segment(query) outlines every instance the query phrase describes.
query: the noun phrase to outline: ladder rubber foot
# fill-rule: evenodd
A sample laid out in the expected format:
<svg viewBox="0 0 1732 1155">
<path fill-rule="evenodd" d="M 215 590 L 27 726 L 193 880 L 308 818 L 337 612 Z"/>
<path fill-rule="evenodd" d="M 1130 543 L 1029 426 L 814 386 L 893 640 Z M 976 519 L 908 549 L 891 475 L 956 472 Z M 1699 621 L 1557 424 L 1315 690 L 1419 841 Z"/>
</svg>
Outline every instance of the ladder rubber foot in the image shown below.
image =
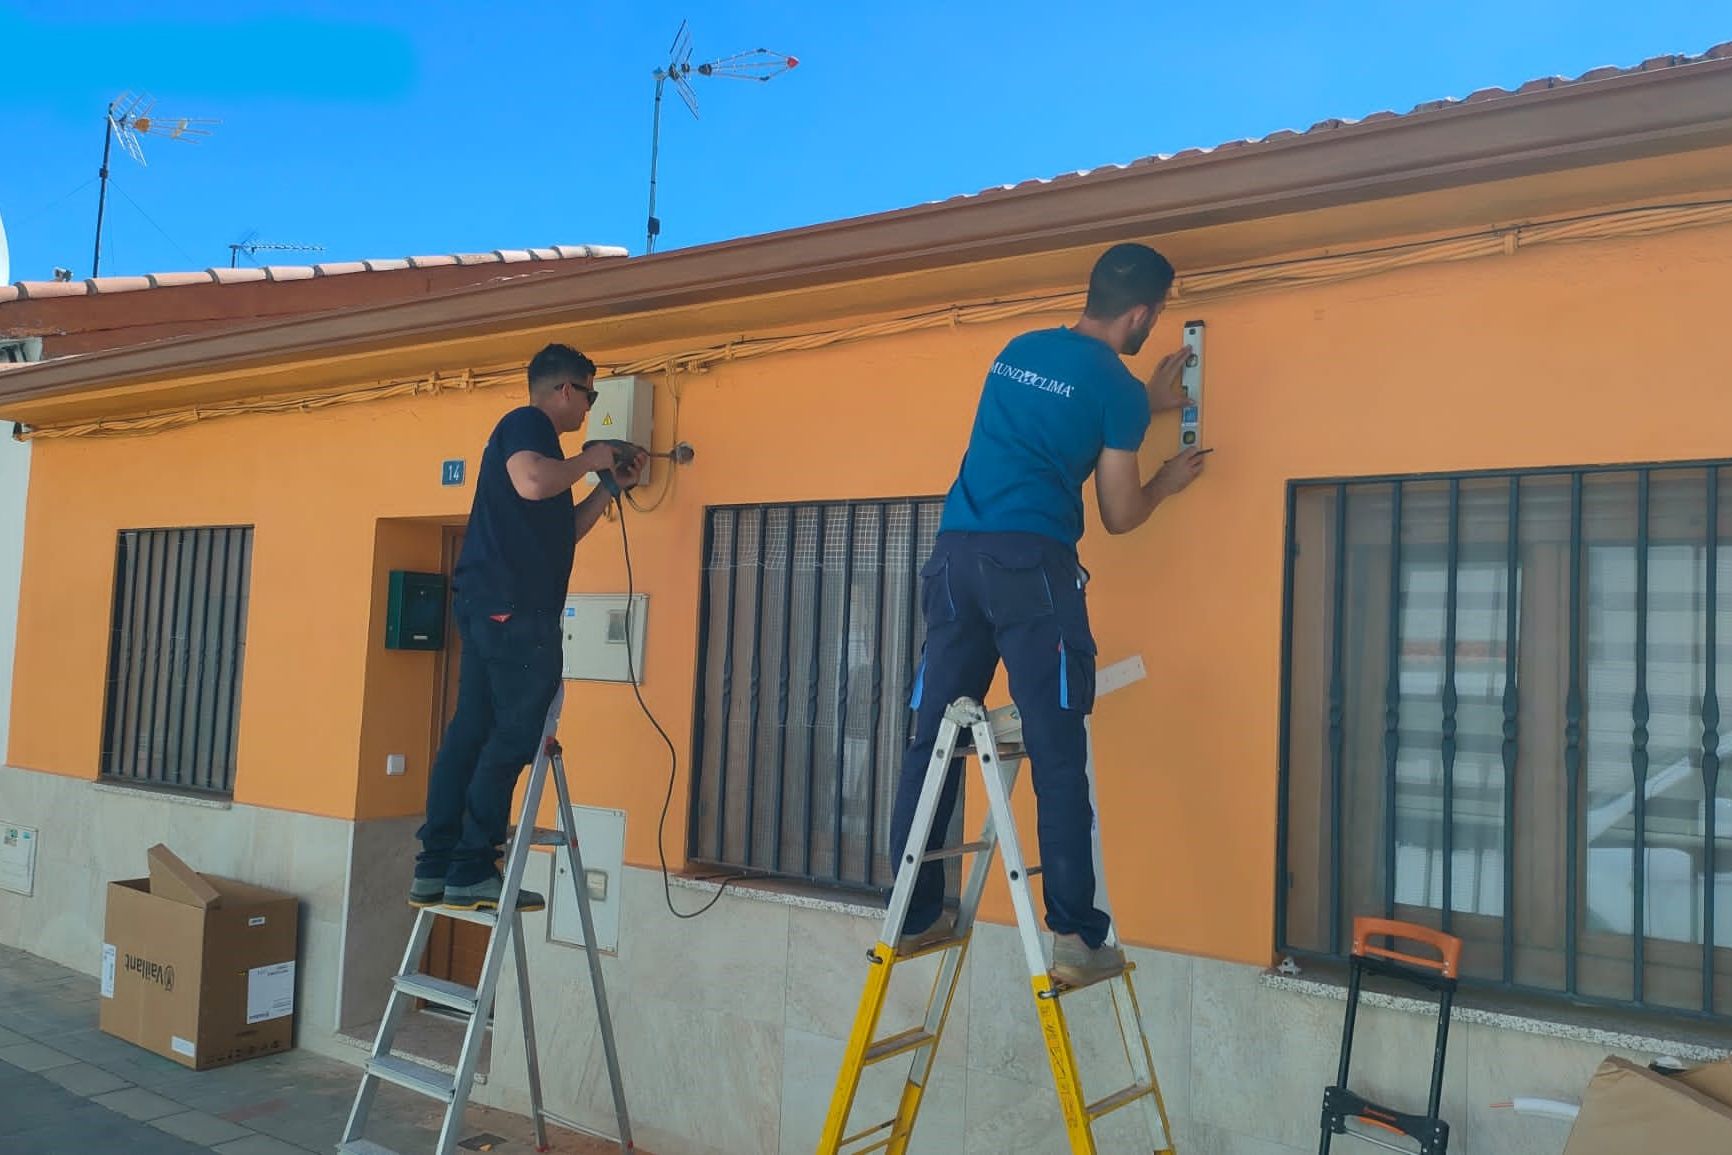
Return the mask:
<svg viewBox="0 0 1732 1155">
<path fill-rule="evenodd" d="M 475 988 L 417 973 L 406 975 L 400 974 L 393 976 L 393 985 L 397 991 L 449 1008 L 474 1014 L 478 1006 L 478 993 Z"/>
<path fill-rule="evenodd" d="M 867 1049 L 862 1060 L 862 1065 L 869 1065 L 931 1045 L 936 1042 L 936 1036 L 923 1028 L 916 1027 L 874 1042 Z"/>
<path fill-rule="evenodd" d="M 404 1055 L 382 1055 L 368 1060 L 364 1067 L 368 1074 L 438 1101 L 451 1103 L 455 1095 L 455 1077 Z"/>
</svg>

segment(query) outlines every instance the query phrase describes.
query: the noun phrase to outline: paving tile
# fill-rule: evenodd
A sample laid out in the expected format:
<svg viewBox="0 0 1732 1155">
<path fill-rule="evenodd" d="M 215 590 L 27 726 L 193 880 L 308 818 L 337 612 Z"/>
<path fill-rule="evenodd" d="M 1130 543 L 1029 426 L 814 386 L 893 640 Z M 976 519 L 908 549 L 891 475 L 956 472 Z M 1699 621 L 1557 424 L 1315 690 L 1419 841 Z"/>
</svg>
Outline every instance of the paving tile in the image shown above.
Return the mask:
<svg viewBox="0 0 1732 1155">
<path fill-rule="evenodd" d="M 130 1085 L 128 1081 L 100 1068 L 83 1061 L 69 1065 L 43 1071 L 44 1077 L 77 1095 L 92 1097 L 123 1089 Z"/>
<path fill-rule="evenodd" d="M 126 1089 L 95 1097 L 91 1100 L 110 1110 L 142 1122 L 146 1122 L 183 1111 L 181 1105 L 145 1089 L 137 1087 Z"/>
<path fill-rule="evenodd" d="M 245 1128 L 201 1111 L 188 1111 L 179 1114 L 169 1115 L 151 1121 L 151 1125 L 167 1133 L 200 1145 L 210 1147 L 244 1138 L 254 1133 Z"/>
<path fill-rule="evenodd" d="M 0 1027 L 0 1048 L 4 1048 L 19 1045 L 31 1041 L 24 1036 Z"/>
<path fill-rule="evenodd" d="M 223 1155 L 305 1155 L 308 1149 L 295 1146 L 264 1135 L 253 1135 L 221 1145 L 211 1149 Z"/>
<path fill-rule="evenodd" d="M 56 1067 L 68 1065 L 77 1062 L 75 1058 L 42 1044 L 30 1042 L 0 1049 L 0 1060 L 26 1071 L 35 1073 Z"/>
</svg>

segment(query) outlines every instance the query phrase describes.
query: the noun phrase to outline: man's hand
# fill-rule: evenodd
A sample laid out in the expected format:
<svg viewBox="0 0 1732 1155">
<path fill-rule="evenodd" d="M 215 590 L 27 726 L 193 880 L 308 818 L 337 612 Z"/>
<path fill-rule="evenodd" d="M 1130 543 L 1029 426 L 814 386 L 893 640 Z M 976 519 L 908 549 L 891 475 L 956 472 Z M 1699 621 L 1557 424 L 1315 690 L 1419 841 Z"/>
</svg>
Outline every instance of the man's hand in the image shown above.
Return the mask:
<svg viewBox="0 0 1732 1155">
<path fill-rule="evenodd" d="M 635 447 L 635 452 L 626 463 L 613 466 L 613 477 L 622 490 L 630 490 L 638 484 L 640 476 L 648 461 L 648 453 Z"/>
<path fill-rule="evenodd" d="M 1151 483 L 1163 498 L 1173 496 L 1188 487 L 1203 471 L 1207 451 L 1192 446 L 1162 464 Z"/>
<path fill-rule="evenodd" d="M 578 469 L 580 476 L 585 473 L 595 473 L 614 468 L 616 463 L 616 455 L 612 446 L 606 442 L 596 441 L 589 444 L 574 458 L 570 459 L 574 468 Z"/>
<path fill-rule="evenodd" d="M 1191 401 L 1181 385 L 1182 373 L 1186 362 L 1194 351 L 1187 345 L 1169 354 L 1158 363 L 1148 382 L 1148 390 L 1152 412 L 1158 412 L 1185 407 Z"/>
</svg>

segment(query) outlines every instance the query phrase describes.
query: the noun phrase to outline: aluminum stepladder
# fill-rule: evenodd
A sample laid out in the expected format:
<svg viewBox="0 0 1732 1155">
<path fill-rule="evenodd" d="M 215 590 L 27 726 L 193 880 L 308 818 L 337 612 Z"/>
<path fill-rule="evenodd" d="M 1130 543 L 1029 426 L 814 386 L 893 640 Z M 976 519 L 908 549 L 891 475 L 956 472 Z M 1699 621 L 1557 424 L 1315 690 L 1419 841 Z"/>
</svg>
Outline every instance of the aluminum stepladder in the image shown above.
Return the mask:
<svg viewBox="0 0 1732 1155">
<path fill-rule="evenodd" d="M 517 825 L 506 852 L 499 911 L 462 911 L 434 905 L 419 910 L 385 1012 L 337 1151 L 354 1155 L 397 1155 L 386 1148 L 361 1137 L 379 1082 L 389 1082 L 446 1104 L 435 1153 L 449 1155 L 456 1149 L 507 950 L 514 954 L 525 1042 L 531 1114 L 537 1150 L 548 1150 L 547 1124 L 616 1143 L 623 1154 L 633 1149 L 630 1124 L 578 841 L 570 818 L 571 802 L 556 730 L 564 692 L 561 684 L 549 708 L 540 744 L 530 770 Z M 605 1135 L 544 1110 L 531 1001 L 529 967 L 517 897 L 533 844 L 567 849 L 618 1127 L 618 1136 Z M 390 1049 L 396 1032 L 416 998 L 468 1013 L 468 1022 L 453 1075 Z M 477 987 L 473 988 L 417 973 L 437 917 L 475 922 L 492 927 Z M 549 769 L 559 802 L 558 829 L 537 829 L 535 822 Z"/>
<path fill-rule="evenodd" d="M 1121 1041 L 1134 1078 L 1130 1085 L 1092 1102 L 1085 1099 L 1062 999 L 1084 988 L 1060 983 L 1047 970 L 1029 879 L 1040 868 L 1024 866 L 1010 804 L 1018 768 L 1028 756 L 1021 744 L 1021 717 L 1013 705 L 988 712 L 980 703 L 962 697 L 948 708 L 940 727 L 878 942 L 867 953 L 869 970 L 818 1148 L 817 1155 L 860 1155 L 881 1150 L 900 1155 L 907 1151 L 963 966 L 994 853 L 1000 843 L 1041 1031 L 1073 1155 L 1099 1155 L 1093 1125 L 1107 1113 L 1135 1102 L 1142 1102 L 1154 1153 L 1172 1153 L 1171 1134 L 1131 978 L 1134 964 L 1092 985 L 1110 985 Z M 961 895 L 953 937 L 899 955 L 896 949 L 921 864 L 974 855 Z M 942 785 L 952 760 L 969 752 L 961 742 L 966 734 L 979 761 L 989 806 L 978 840 L 925 853 Z M 878 1040 L 874 1038 L 897 964 L 935 953 L 943 954 L 922 1025 Z M 865 1068 L 912 1052 L 910 1068 L 894 1118 L 857 1132 L 846 1133 Z M 1094 849 L 1097 880 L 1101 879 L 1098 823 Z"/>
</svg>

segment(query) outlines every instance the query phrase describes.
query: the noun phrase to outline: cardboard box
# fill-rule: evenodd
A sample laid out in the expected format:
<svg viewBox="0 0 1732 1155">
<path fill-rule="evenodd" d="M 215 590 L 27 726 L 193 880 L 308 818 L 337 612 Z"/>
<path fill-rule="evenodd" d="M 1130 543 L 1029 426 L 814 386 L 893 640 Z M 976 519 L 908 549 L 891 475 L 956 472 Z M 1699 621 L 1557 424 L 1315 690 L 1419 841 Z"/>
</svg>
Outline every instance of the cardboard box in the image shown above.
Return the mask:
<svg viewBox="0 0 1732 1155">
<path fill-rule="evenodd" d="M 292 1049 L 299 903 L 294 896 L 219 877 L 200 875 L 160 843 L 148 852 L 150 877 L 109 882 L 103 942 L 100 1029 L 198 1071 Z"/>
<path fill-rule="evenodd" d="M 1590 1081 L 1564 1150 L 1564 1155 L 1629 1155 L 1633 1152 L 1663 1152 L 1667 1155 L 1723 1155 L 1732 1150 L 1732 1105 L 1723 1103 L 1684 1081 L 1685 1076 L 1667 1076 L 1615 1056 L 1604 1060 Z M 1692 1074 L 1710 1071 L 1709 1082 L 1717 1079 L 1709 1067 Z"/>
</svg>

